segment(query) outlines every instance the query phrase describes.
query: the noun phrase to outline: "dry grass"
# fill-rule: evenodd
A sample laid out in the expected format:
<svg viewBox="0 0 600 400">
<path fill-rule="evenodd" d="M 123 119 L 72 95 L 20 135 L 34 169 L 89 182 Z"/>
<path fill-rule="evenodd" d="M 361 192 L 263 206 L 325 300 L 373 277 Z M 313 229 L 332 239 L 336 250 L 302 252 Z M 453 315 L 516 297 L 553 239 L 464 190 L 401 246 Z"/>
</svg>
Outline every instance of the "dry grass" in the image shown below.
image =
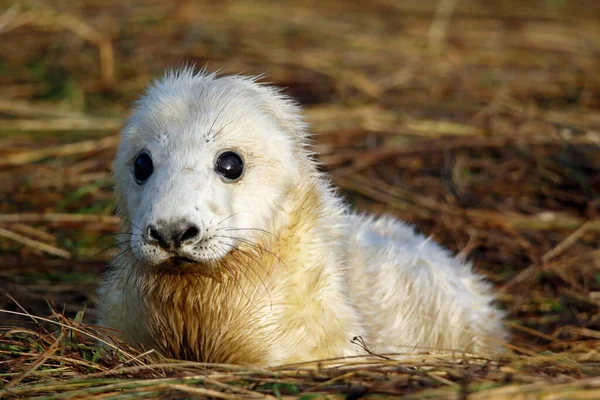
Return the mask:
<svg viewBox="0 0 600 400">
<path fill-rule="evenodd" d="M 233 1 L 218 5 L 208 2 L 127 2 L 89 0 L 57 3 L 29 1 L 0 8 L 0 241 L 0 397 L 91 398 L 289 398 L 385 396 L 389 397 L 510 399 L 517 398 L 600 398 L 600 74 L 600 5 L 593 1 L 456 1 L 296 2 L 292 3 Z M 449 358 L 420 354 L 400 360 L 394 357 L 323 362 L 264 370 L 160 360 L 121 344 L 100 351 L 96 339 L 111 334 L 94 329 L 97 279 L 114 253 L 112 237 L 101 237 L 117 230 L 111 191 L 110 164 L 117 141 L 117 132 L 131 103 L 151 77 L 187 60 L 231 73 L 263 74 L 305 104 L 323 165 L 352 204 L 361 211 L 394 213 L 474 262 L 475 268 L 496 284 L 513 335 L 506 357 L 490 361 L 458 353 Z"/>
<path fill-rule="evenodd" d="M 3 373 L 4 386 L 0 391 L 1 397 L 92 398 L 156 398 L 164 396 L 170 398 L 207 397 L 220 399 L 309 398 L 358 398 L 372 394 L 411 398 L 451 398 L 496 399 L 530 398 L 549 395 L 564 399 L 576 393 L 578 398 L 597 398 L 600 394 L 600 356 L 587 347 L 575 350 L 523 355 L 508 355 L 502 359 L 490 360 L 457 353 L 447 357 L 433 356 L 425 353 L 406 356 L 399 362 L 394 355 L 323 361 L 265 369 L 158 359 L 119 344 L 119 351 L 107 346 L 102 350 L 90 339 L 104 336 L 107 332 L 97 332 L 91 327 L 66 318 L 61 314 L 55 314 L 50 318 L 59 329 L 46 330 L 42 324 L 35 330 L 14 328 L 1 336 L 2 352 L 11 358 L 5 363 L 9 372 Z"/>
</svg>

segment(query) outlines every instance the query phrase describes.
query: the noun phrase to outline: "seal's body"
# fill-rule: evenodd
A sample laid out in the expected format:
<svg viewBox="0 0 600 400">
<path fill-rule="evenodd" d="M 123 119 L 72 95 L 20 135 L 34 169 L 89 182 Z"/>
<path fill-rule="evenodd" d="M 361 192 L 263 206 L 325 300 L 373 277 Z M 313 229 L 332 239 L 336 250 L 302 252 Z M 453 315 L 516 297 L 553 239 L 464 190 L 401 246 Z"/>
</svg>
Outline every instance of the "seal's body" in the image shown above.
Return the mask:
<svg viewBox="0 0 600 400">
<path fill-rule="evenodd" d="M 411 227 L 390 217 L 372 218 L 349 213 L 307 150 L 307 132 L 296 105 L 277 91 L 248 78 L 236 76 L 219 77 L 186 69 L 168 75 L 153 85 L 139 101 L 123 135 L 115 162 L 116 197 L 124 229 L 131 234 L 101 286 L 103 324 L 122 331 L 124 339 L 173 357 L 207 362 L 271 365 L 361 354 L 364 349 L 350 342 L 359 335 L 370 351 L 378 353 L 458 350 L 485 354 L 498 350 L 506 334 L 501 323 L 502 313 L 493 307 L 489 285 L 439 245 L 416 233 Z"/>
</svg>

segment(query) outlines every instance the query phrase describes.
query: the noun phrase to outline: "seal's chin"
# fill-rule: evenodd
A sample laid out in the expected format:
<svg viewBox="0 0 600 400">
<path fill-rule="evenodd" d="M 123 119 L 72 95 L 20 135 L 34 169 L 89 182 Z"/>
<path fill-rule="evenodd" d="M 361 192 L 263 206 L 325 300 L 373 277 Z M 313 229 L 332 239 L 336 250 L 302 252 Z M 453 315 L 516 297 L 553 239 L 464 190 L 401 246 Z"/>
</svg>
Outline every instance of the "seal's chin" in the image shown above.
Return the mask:
<svg viewBox="0 0 600 400">
<path fill-rule="evenodd" d="M 195 260 L 185 257 L 175 256 L 149 268 L 149 272 L 164 275 L 198 275 L 221 281 L 221 271 L 216 261 L 209 261 Z"/>
</svg>

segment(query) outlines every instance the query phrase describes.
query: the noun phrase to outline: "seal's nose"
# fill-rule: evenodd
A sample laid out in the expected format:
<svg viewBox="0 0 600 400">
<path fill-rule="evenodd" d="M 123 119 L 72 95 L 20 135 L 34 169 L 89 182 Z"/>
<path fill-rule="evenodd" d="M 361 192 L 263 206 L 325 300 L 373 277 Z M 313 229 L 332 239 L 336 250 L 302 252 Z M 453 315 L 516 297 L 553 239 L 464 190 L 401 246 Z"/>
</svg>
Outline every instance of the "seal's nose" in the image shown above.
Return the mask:
<svg viewBox="0 0 600 400">
<path fill-rule="evenodd" d="M 160 221 L 155 224 L 149 224 L 146 229 L 146 241 L 149 243 L 155 244 L 166 250 L 171 251 L 180 248 L 183 244 L 192 243 L 199 239 L 201 231 L 199 227 L 195 224 L 184 221 L 170 222 Z"/>
</svg>

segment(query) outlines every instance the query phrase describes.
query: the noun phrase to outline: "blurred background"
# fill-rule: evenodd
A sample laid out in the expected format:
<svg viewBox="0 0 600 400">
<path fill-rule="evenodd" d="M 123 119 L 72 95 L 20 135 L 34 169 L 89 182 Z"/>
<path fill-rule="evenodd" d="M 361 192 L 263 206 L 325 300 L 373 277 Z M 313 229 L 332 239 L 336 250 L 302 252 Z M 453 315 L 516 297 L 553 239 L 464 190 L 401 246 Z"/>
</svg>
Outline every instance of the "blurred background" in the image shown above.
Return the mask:
<svg viewBox="0 0 600 400">
<path fill-rule="evenodd" d="M 350 204 L 360 211 L 395 214 L 474 263 L 474 268 L 497 286 L 501 306 L 507 309 L 516 348 L 583 351 L 599 345 L 600 307 L 600 2 L 577 0 L 517 0 L 225 1 L 149 1 L 83 0 L 0 2 L 0 308 L 49 315 L 52 307 L 70 317 L 85 309 L 84 321 L 95 321 L 96 286 L 108 260 L 117 255 L 113 233 L 119 229 L 113 210 L 111 164 L 121 127 L 133 101 L 154 77 L 185 63 L 224 73 L 265 74 L 263 80 L 281 87 L 304 106 L 323 165 Z M 0 313 L 3 326 L 24 323 Z"/>
</svg>

